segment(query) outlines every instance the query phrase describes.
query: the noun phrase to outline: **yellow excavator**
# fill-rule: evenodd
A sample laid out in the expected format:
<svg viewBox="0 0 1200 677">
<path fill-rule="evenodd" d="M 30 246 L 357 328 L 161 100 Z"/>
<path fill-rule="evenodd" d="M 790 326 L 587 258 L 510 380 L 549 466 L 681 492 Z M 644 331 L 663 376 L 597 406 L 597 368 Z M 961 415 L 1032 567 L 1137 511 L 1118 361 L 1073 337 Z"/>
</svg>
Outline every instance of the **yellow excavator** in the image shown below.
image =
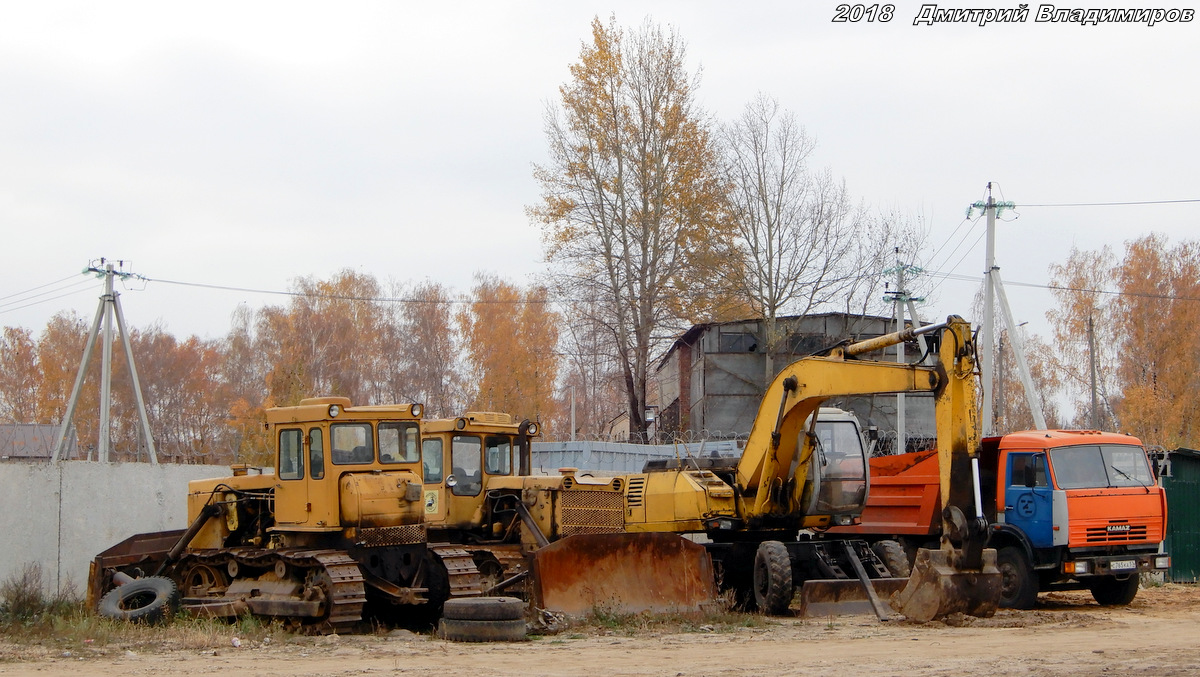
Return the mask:
<svg viewBox="0 0 1200 677">
<path fill-rule="evenodd" d="M 624 531 L 704 535 L 723 587 L 732 590 L 741 606 L 779 615 L 787 610 L 798 587 L 802 589 L 802 606 L 819 615 L 842 602 L 866 601 L 882 619 L 891 615 L 877 591 L 891 593 L 894 609 L 912 619 L 929 620 L 956 612 L 989 617 L 997 607 L 1001 582 L 993 550 L 984 550 L 986 523 L 980 511 L 977 459 L 979 440 L 975 387 L 975 355 L 969 322 L 953 315 L 944 323 L 838 346 L 821 355 L 802 358 L 782 369 L 767 389 L 740 459 L 685 458 L 621 478 L 627 485 Z M 943 495 L 951 497 L 943 514 L 945 526 L 941 548 L 919 552 L 911 579 L 896 579 L 864 540 L 820 538 L 823 528 L 851 523 L 864 506 L 869 482 L 861 440 L 852 421 L 822 421 L 818 410 L 831 396 L 931 392 L 934 396 Z M 921 335 L 927 335 L 937 350 L 932 366 L 865 360 L 859 356 Z M 577 564 L 556 570 L 555 580 L 586 593 L 591 572 Z M 588 562 L 588 544 L 581 542 L 566 562 Z"/>
</svg>

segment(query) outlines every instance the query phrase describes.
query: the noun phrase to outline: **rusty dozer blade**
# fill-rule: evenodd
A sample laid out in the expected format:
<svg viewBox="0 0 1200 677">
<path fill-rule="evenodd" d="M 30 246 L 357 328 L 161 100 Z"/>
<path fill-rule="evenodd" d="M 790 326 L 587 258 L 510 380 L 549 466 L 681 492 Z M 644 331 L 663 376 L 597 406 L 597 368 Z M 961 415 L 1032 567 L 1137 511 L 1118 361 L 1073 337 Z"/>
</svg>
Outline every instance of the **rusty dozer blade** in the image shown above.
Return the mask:
<svg viewBox="0 0 1200 677">
<path fill-rule="evenodd" d="M 900 591 L 908 582 L 908 578 L 872 578 L 867 585 L 856 579 L 808 579 L 801 585 L 799 613 L 801 617 L 818 618 L 843 615 L 876 614 L 882 621 L 890 618 L 893 612 L 887 601 L 893 593 Z"/>
<path fill-rule="evenodd" d="M 703 605 L 716 600 L 716 587 L 712 561 L 705 548 L 675 534 L 659 533 L 577 535 L 558 540 L 535 552 L 533 566 L 535 595 L 539 606 L 545 609 L 574 616 L 582 616 L 599 609 L 610 612 L 635 613 L 646 611 L 661 613 L 701 611 Z"/>
<path fill-rule="evenodd" d="M 976 570 L 962 567 L 963 551 L 947 548 L 934 550 L 918 549 L 908 585 L 891 599 L 893 607 L 909 619 L 923 622 L 942 618 L 954 613 L 980 617 L 991 617 L 998 608 L 1001 591 L 1001 575 L 996 565 L 996 550 L 982 549 L 981 564 Z"/>
</svg>

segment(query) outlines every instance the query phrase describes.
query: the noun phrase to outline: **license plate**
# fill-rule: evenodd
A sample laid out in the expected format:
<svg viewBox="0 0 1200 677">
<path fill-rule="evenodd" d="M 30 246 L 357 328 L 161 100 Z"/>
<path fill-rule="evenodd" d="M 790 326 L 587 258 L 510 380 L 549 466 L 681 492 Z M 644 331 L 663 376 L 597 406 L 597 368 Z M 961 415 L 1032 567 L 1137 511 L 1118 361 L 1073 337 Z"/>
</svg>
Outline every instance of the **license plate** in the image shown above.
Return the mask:
<svg viewBox="0 0 1200 677">
<path fill-rule="evenodd" d="M 1109 566 L 1109 569 L 1114 571 L 1125 570 L 1133 570 L 1137 569 L 1137 562 L 1134 560 L 1123 560 L 1119 561 L 1112 561 Z"/>
</svg>

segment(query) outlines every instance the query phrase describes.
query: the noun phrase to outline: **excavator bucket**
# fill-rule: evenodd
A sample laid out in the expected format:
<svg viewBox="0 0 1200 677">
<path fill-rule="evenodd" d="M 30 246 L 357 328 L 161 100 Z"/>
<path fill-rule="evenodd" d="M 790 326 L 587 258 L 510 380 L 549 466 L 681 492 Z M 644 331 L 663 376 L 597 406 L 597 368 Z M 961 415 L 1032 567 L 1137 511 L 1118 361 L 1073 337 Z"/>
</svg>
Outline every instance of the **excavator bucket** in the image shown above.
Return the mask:
<svg viewBox="0 0 1200 677">
<path fill-rule="evenodd" d="M 996 565 L 996 551 L 988 548 L 982 551 L 981 566 L 975 570 L 961 567 L 962 551 L 947 548 L 938 550 L 918 549 L 908 585 L 892 598 L 892 606 L 909 619 L 923 622 L 942 618 L 954 613 L 980 617 L 991 617 L 998 608 L 1001 591 L 1001 575 Z"/>
<path fill-rule="evenodd" d="M 651 612 L 660 613 L 700 611 L 704 605 L 715 601 L 717 592 L 711 558 L 704 547 L 674 534 L 662 533 L 622 534 L 577 535 L 558 540 L 535 552 L 533 565 L 535 596 L 539 607 L 568 615 L 583 616 L 598 610 L 625 613 Z"/>
</svg>

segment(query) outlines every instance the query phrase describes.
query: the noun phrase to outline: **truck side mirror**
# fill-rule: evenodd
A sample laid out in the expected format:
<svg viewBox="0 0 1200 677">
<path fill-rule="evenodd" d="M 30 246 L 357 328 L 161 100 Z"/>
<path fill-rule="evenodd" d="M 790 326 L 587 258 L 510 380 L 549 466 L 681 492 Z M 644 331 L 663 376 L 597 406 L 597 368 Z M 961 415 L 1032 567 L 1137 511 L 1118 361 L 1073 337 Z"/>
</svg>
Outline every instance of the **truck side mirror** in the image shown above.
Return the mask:
<svg viewBox="0 0 1200 677">
<path fill-rule="evenodd" d="M 1034 458 L 1030 458 L 1024 467 L 1023 474 L 1024 486 L 1028 488 L 1032 488 L 1036 486 L 1036 462 Z"/>
</svg>

